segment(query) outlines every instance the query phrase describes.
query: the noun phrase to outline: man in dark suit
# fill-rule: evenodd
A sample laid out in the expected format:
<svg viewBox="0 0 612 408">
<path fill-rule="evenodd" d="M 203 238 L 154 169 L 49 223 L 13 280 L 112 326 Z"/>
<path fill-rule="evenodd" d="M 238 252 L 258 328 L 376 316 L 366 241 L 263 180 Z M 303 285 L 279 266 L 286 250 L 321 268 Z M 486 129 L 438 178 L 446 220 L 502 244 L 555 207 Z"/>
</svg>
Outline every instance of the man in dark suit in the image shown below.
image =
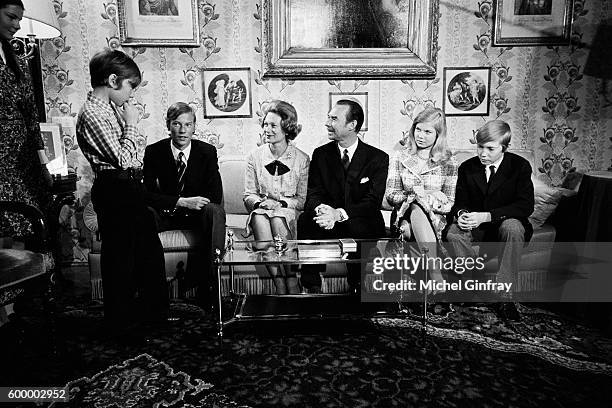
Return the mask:
<svg viewBox="0 0 612 408">
<path fill-rule="evenodd" d="M 314 150 L 309 170 L 308 189 L 304 211 L 298 219 L 297 231 L 299 239 L 368 238 L 376 238 L 385 236 L 385 225 L 380 209 L 385 189 L 389 158 L 386 153 L 359 140 L 358 135 L 364 120 L 364 113 L 358 102 L 351 100 L 339 100 L 329 113 L 325 126 L 332 141 Z M 301 276 L 301 285 L 311 293 L 319 293 L 321 285 L 319 272 L 324 270 L 324 265 L 303 265 Z M 353 293 L 357 293 L 360 281 L 359 264 L 347 264 L 349 287 Z"/>
<path fill-rule="evenodd" d="M 528 220 L 534 208 L 534 189 L 531 179 L 531 166 L 527 160 L 515 154 L 506 151 L 511 139 L 510 127 L 505 121 L 493 120 L 482 126 L 476 134 L 478 156 L 466 161 L 459 166 L 454 206 L 449 214 L 455 218 L 447 233 L 447 239 L 452 245 L 456 256 L 465 257 L 477 257 L 471 242 L 500 242 L 498 253 L 499 267 L 497 281 L 511 283 L 514 289 L 517 283 L 522 249 L 525 243 L 530 240 L 533 230 Z M 506 302 L 499 305 L 499 311 L 502 317 L 519 320 L 520 316 L 514 304 Z"/>
<path fill-rule="evenodd" d="M 178 102 L 169 107 L 167 112 L 166 123 L 171 136 L 146 147 L 144 158 L 144 183 L 148 193 L 149 204 L 155 211 L 159 231 L 178 229 L 186 229 L 199 230 L 202 234 L 202 250 L 190 255 L 186 272 L 186 280 L 198 285 L 197 299 L 200 304 L 207 306 L 212 304 L 211 289 L 214 249 L 224 249 L 225 233 L 225 212 L 221 206 L 222 194 L 222 185 L 218 167 L 216 149 L 207 143 L 192 139 L 195 128 L 195 113 L 187 103 Z"/>
</svg>

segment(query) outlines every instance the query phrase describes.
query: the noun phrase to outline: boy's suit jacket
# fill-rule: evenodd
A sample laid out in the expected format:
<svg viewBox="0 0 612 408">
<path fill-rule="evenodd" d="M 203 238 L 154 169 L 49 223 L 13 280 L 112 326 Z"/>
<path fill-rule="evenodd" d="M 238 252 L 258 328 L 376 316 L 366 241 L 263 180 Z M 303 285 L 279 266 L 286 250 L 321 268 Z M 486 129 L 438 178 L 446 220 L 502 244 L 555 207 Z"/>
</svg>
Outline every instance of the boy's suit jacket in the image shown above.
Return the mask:
<svg viewBox="0 0 612 408">
<path fill-rule="evenodd" d="M 335 208 L 343 208 L 347 213 L 349 219 L 360 219 L 365 224 L 369 224 L 378 231 L 384 231 L 384 222 L 380 209 L 384 194 L 388 169 L 389 156 L 384 152 L 359 140 L 358 144 L 345 176 L 337 143 L 333 141 L 317 148 L 313 153 L 309 171 L 308 190 L 305 206 L 305 212 L 312 212 L 321 202 Z"/>
<path fill-rule="evenodd" d="M 174 208 L 179 197 L 177 193 L 177 167 L 170 148 L 171 139 L 167 138 L 146 147 L 144 158 L 143 179 L 148 193 L 149 204 L 157 210 L 170 209 Z M 186 197 L 200 196 L 208 198 L 214 203 L 221 204 L 222 196 L 222 185 L 218 165 L 216 149 L 210 144 L 196 140 L 191 140 L 191 150 L 184 175 L 185 183 L 181 196 Z"/>
<path fill-rule="evenodd" d="M 525 241 L 528 242 L 534 230 L 528 220 L 534 208 L 534 188 L 531 179 L 532 170 L 528 161 L 513 153 L 505 152 L 503 159 L 492 179 L 490 185 L 487 184 L 485 169 L 477 156 L 465 161 L 459 166 L 454 206 L 450 213 L 453 217 L 457 217 L 457 212 L 462 209 L 478 212 L 491 212 L 491 226 L 498 226 L 505 218 L 517 218 L 525 228 Z"/>
</svg>

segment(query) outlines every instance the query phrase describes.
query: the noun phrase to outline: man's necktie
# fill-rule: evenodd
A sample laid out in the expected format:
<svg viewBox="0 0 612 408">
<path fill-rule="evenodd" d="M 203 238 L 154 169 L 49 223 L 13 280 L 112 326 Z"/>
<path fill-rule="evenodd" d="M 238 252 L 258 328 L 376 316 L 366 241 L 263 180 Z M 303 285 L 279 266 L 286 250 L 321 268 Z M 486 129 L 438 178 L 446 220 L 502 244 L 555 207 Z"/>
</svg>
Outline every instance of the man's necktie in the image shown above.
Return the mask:
<svg viewBox="0 0 612 408">
<path fill-rule="evenodd" d="M 186 168 L 186 164 L 184 160 L 184 154 L 183 152 L 179 152 L 178 156 L 177 165 L 177 192 L 179 196 L 181 195 L 184 188 L 184 176 Z"/>
<path fill-rule="evenodd" d="M 345 172 L 347 171 L 350 164 L 350 162 L 347 149 L 344 149 L 342 158 L 341 159 L 342 164 L 345 171 Z"/>
<path fill-rule="evenodd" d="M 488 183 L 490 186 L 493 177 L 495 174 L 495 167 L 496 166 L 492 165 L 490 167 L 489 165 L 490 173 Z"/>
</svg>

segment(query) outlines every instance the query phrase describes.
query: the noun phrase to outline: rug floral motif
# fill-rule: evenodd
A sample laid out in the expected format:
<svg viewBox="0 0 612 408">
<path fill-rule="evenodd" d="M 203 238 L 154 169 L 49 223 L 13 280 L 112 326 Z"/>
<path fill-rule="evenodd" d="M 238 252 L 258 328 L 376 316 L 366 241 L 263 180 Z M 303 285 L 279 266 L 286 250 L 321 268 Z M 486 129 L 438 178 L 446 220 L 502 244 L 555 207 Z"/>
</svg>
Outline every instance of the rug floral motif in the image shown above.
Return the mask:
<svg viewBox="0 0 612 408">
<path fill-rule="evenodd" d="M 463 340 L 479 344 L 494 350 L 509 352 L 526 353 L 558 365 L 572 369 L 612 375 L 612 339 L 604 337 L 595 329 L 561 318 L 554 313 L 542 309 L 517 304 L 522 317 L 518 322 L 500 319 L 493 311 L 490 305 L 483 304 L 479 306 L 458 306 L 442 304 L 428 307 L 427 334 L 442 338 Z M 406 318 L 382 318 L 373 320 L 382 328 L 407 328 L 419 330 L 423 329 L 422 308 L 418 305 L 412 305 L 406 308 Z"/>
<path fill-rule="evenodd" d="M 66 386 L 69 391 L 69 403 L 52 404 L 48 407 L 63 406 L 85 408 L 89 407 L 102 408 L 113 408 L 117 407 L 126 408 L 152 407 L 191 408 L 199 407 L 230 408 L 249 408 L 245 405 L 239 405 L 224 395 L 212 392 L 213 385 L 198 379 L 193 379 L 187 374 L 181 371 L 175 372 L 168 364 L 159 361 L 145 353 L 129 359 L 118 365 L 113 365 L 89 378 L 85 377 L 69 382 Z"/>
</svg>

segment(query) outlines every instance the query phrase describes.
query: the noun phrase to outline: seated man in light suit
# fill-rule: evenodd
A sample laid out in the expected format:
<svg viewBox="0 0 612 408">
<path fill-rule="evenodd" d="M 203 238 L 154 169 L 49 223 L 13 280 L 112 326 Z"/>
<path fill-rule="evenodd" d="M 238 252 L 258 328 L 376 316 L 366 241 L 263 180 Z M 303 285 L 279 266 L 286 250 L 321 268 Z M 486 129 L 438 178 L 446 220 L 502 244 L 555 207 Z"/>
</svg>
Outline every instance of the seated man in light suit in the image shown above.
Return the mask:
<svg viewBox="0 0 612 408">
<path fill-rule="evenodd" d="M 528 220 L 534 208 L 534 188 L 531 179 L 532 168 L 527 160 L 515 154 L 506 151 L 511 141 L 511 129 L 505 121 L 494 120 L 484 124 L 476 133 L 477 155 L 459 166 L 454 205 L 449 215 L 455 217 L 447 233 L 447 240 L 452 244 L 456 257 L 477 257 L 471 242 L 502 242 L 498 250 L 499 259 L 498 282 L 512 283 L 512 288 L 516 288 L 522 249 L 525 242 L 529 242 L 534 230 Z M 516 320 L 521 320 L 515 304 L 506 302 L 499 305 L 498 310 L 501 317 Z"/>
<path fill-rule="evenodd" d="M 177 229 L 185 229 L 200 230 L 203 235 L 202 245 L 204 249 L 190 255 L 186 273 L 187 282 L 198 285 L 197 302 L 206 307 L 214 303 L 211 294 L 211 279 L 213 272 L 214 249 L 224 249 L 225 233 L 225 212 L 221 206 L 222 194 L 222 184 L 219 172 L 216 149 L 207 143 L 192 139 L 195 128 L 195 113 L 188 104 L 180 102 L 171 105 L 167 112 L 166 122 L 171 138 L 164 139 L 146 147 L 144 158 L 144 181 L 148 194 L 149 204 L 156 212 L 158 231 Z"/>
<path fill-rule="evenodd" d="M 325 124 L 330 142 L 314 150 L 309 170 L 307 196 L 304 211 L 299 217 L 297 231 L 299 239 L 370 238 L 376 238 L 385 236 L 385 227 L 380 208 L 385 190 L 389 158 L 386 153 L 359 140 L 358 135 L 364 120 L 364 114 L 360 105 L 354 100 L 339 100 L 329 113 Z M 303 265 L 301 277 L 302 286 L 310 293 L 319 293 L 321 285 L 320 272 L 325 269 L 325 265 Z M 360 281 L 359 264 L 347 264 L 349 289 L 354 294 L 358 293 Z"/>
</svg>

